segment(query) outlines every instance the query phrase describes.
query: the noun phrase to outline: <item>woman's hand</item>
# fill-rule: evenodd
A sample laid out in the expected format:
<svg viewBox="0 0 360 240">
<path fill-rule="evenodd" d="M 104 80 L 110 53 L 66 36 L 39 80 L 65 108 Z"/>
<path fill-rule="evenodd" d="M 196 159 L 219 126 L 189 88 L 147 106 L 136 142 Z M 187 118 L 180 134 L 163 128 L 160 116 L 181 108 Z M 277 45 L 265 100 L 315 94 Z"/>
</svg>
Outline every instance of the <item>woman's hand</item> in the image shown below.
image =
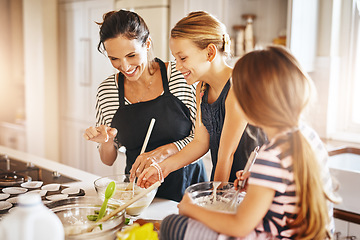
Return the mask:
<svg viewBox="0 0 360 240">
<path fill-rule="evenodd" d="M 132 167 L 130 171 L 131 179 L 135 178 L 135 176 L 139 178 L 140 174 L 154 162 L 159 163 L 163 161 L 163 160 L 177 152 L 178 150 L 174 144 L 166 144 L 168 145 L 161 146 L 149 152 L 146 152 L 138 156 Z"/>
<path fill-rule="evenodd" d="M 135 177 L 139 177 L 142 172 L 147 168 L 150 167 L 150 166 L 153 161 L 157 162 L 156 157 L 154 156 L 152 156 L 152 152 L 146 152 L 148 153 L 144 153 L 138 156 L 135 161 L 130 170 L 130 178 L 131 180 L 135 178 Z"/>
<path fill-rule="evenodd" d="M 189 207 L 187 206 L 194 204 L 193 200 L 190 197 L 188 193 L 185 193 L 180 203 L 178 204 L 179 214 L 183 215 L 188 216 L 187 211 L 188 209 L 189 211 Z"/>
<path fill-rule="evenodd" d="M 238 190 L 239 186 L 240 188 L 239 184 L 243 181 L 244 181 L 250 177 L 250 172 L 246 172 L 244 175 L 243 170 L 239 170 L 241 171 L 237 171 L 236 174 L 237 179 L 234 182 L 235 189 Z M 247 180 L 243 189 L 240 189 L 240 191 L 246 191 L 247 189 Z"/>
<path fill-rule="evenodd" d="M 105 125 L 101 125 L 98 127 L 93 127 L 93 126 L 86 129 L 84 135 L 83 135 L 85 139 L 99 143 L 105 143 L 109 141 L 109 139 L 113 139 L 115 138 L 117 134 L 117 130 L 116 128 L 112 128 Z"/>
</svg>

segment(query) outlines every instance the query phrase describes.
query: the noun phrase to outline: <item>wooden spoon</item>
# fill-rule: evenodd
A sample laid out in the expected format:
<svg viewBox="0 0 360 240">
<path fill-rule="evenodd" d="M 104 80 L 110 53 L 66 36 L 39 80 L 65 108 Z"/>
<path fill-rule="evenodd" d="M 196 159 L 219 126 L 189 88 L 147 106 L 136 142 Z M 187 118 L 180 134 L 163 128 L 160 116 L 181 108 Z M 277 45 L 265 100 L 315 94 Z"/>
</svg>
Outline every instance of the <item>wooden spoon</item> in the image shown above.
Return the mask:
<svg viewBox="0 0 360 240">
<path fill-rule="evenodd" d="M 143 143 L 141 151 L 139 155 L 140 155 L 145 152 L 145 150 L 147 146 L 150 136 L 156 120 L 153 117 L 150 122 L 146 136 Z M 135 179 L 129 183 L 125 190 L 132 190 L 134 195 L 134 183 Z"/>
</svg>

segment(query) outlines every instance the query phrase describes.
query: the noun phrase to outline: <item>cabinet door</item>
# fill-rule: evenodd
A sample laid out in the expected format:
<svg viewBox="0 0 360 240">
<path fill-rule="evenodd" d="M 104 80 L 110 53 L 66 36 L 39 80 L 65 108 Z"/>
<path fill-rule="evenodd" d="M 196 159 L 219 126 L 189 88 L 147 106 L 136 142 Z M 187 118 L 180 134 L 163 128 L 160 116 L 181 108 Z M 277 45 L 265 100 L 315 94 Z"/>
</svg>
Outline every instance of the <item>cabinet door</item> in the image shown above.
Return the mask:
<svg viewBox="0 0 360 240">
<path fill-rule="evenodd" d="M 348 232 L 348 222 L 347 222 L 343 220 L 337 219 L 336 218 L 334 219 L 335 225 L 335 239 L 341 239 L 346 236 L 347 236 Z"/>
<path fill-rule="evenodd" d="M 86 141 L 83 138 L 83 134 L 86 128 L 95 125 L 95 102 L 97 89 L 100 83 L 115 71 L 107 57 L 97 51 L 97 47 L 99 40 L 99 27 L 95 22 L 102 22 L 102 18 L 103 14 L 113 9 L 114 0 L 104 0 L 102 1 L 79 1 L 63 3 L 59 5 L 60 47 L 60 105 L 61 112 L 60 116 L 61 140 L 61 162 L 96 174 L 99 171 L 107 172 L 106 166 L 101 163 L 97 150 L 96 145 Z"/>
<path fill-rule="evenodd" d="M 349 227 L 348 236 L 351 237 L 357 237 L 354 239 L 359 239 L 360 237 L 360 225 L 358 224 L 353 223 L 349 223 Z M 349 239 L 351 239 L 350 237 Z"/>
<path fill-rule="evenodd" d="M 82 110 L 85 108 L 83 99 L 82 98 L 85 92 L 85 90 L 82 84 L 84 72 L 82 68 L 84 60 L 83 47 L 82 39 L 84 38 L 84 16 L 85 12 L 83 9 L 84 4 L 75 2 L 76 3 L 71 3 L 60 5 L 59 21 L 60 29 L 60 35 L 59 33 L 60 41 L 60 90 L 61 118 L 71 118 L 80 119 L 83 114 Z"/>
<path fill-rule="evenodd" d="M 95 96 L 99 83 L 115 72 L 107 57 L 97 51 L 97 46 L 99 39 L 99 26 L 94 22 L 101 22 L 103 14 L 113 9 L 113 0 L 105 1 L 84 1 L 61 4 L 60 7 L 60 63 L 61 117 L 69 118 L 79 120 L 84 120 L 95 119 Z"/>
<path fill-rule="evenodd" d="M 95 119 L 95 104 L 97 89 L 100 83 L 112 74 L 116 72 L 107 56 L 99 52 L 97 48 L 99 41 L 99 26 L 94 22 L 102 22 L 103 14 L 111 10 L 114 10 L 114 0 L 103 0 L 101 1 L 92 1 L 87 4 L 86 10 L 85 27 L 87 32 L 86 36 L 88 37 L 83 42 L 84 56 L 83 54 L 84 64 L 84 77 L 82 83 L 86 91 L 86 95 L 84 99 L 84 103 L 86 112 L 84 113 L 86 117 L 84 120 Z"/>
</svg>

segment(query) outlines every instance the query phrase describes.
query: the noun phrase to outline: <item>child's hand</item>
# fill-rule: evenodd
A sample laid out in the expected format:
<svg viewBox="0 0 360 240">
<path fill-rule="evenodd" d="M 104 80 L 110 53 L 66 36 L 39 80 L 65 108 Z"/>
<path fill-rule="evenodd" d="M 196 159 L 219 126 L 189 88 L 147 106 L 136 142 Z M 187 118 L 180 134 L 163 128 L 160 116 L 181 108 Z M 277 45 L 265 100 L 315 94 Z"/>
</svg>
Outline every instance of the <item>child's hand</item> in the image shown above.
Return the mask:
<svg viewBox="0 0 360 240">
<path fill-rule="evenodd" d="M 179 210 L 179 214 L 183 215 L 188 216 L 187 211 L 188 209 L 189 211 L 188 206 L 189 206 L 195 203 L 193 201 L 190 197 L 188 193 L 185 193 L 181 201 L 178 205 Z"/>
<path fill-rule="evenodd" d="M 243 174 L 243 170 L 239 170 L 241 171 L 236 172 L 237 179 L 234 182 L 235 189 L 238 190 L 239 186 L 240 188 L 239 183 L 241 183 L 243 181 L 244 181 L 249 178 L 250 174 L 250 172 L 245 172 L 247 173 Z M 247 187 L 247 181 L 243 189 L 239 189 L 242 191 L 246 191 Z"/>
</svg>

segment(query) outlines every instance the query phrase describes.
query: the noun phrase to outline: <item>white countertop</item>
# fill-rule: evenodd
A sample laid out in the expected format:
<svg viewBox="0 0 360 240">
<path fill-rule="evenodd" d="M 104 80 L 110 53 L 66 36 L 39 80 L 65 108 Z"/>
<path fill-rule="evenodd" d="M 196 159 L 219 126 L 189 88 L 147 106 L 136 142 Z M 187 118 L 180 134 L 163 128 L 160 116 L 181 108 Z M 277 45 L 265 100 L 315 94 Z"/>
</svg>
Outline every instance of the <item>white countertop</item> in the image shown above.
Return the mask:
<svg viewBox="0 0 360 240">
<path fill-rule="evenodd" d="M 93 185 L 93 182 L 101 176 L 98 176 L 66 165 L 53 161 L 40 157 L 27 153 L 8 148 L 0 145 L 0 154 L 6 154 L 10 157 L 26 162 L 31 162 L 37 166 L 51 170 L 55 170 L 64 175 L 70 176 L 81 181 L 64 184 L 62 185 L 66 186 L 75 186 L 80 188 L 85 191 L 85 196 L 95 196 L 97 195 Z M 139 218 L 157 220 L 161 220 L 168 215 L 174 213 L 178 213 L 177 202 L 158 198 L 155 198 L 150 206 L 142 213 L 137 217 Z"/>
</svg>

